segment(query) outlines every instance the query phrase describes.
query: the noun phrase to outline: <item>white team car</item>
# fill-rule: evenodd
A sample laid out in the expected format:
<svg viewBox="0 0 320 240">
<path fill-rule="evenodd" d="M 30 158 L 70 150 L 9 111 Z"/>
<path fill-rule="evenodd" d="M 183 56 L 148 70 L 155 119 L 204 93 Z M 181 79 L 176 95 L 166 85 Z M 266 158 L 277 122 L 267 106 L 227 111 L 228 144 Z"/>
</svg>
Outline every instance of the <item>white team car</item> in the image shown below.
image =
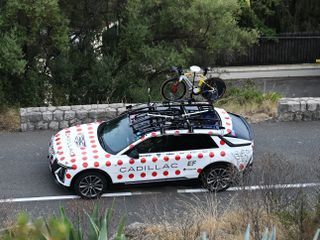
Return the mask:
<svg viewBox="0 0 320 240">
<path fill-rule="evenodd" d="M 56 181 L 63 186 L 73 188 L 76 193 L 84 198 L 97 198 L 112 184 L 131 184 L 182 180 L 199 178 L 205 188 L 211 191 L 221 191 L 227 189 L 232 183 L 233 176 L 251 168 L 253 157 L 253 133 L 249 125 L 244 118 L 204 103 L 152 103 L 132 108 L 116 118 L 109 121 L 92 123 L 79 125 L 61 130 L 50 141 L 49 151 L 50 169 Z"/>
</svg>

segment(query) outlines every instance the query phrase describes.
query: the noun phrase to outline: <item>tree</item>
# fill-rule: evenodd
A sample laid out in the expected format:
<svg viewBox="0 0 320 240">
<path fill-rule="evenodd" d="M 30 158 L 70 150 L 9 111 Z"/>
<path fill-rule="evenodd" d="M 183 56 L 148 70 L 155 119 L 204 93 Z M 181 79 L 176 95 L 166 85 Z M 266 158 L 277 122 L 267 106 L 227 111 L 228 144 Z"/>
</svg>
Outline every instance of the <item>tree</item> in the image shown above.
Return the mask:
<svg viewBox="0 0 320 240">
<path fill-rule="evenodd" d="M 56 60 L 53 67 L 53 81 L 61 81 L 55 85 L 60 93 L 62 85 L 69 97 L 66 103 L 92 103 L 110 101 L 145 101 L 147 97 L 147 87 L 151 87 L 154 99 L 159 96 L 159 85 L 164 79 L 170 66 L 175 65 L 202 64 L 214 64 L 217 59 L 223 56 L 229 56 L 236 52 L 244 52 L 245 48 L 255 42 L 258 33 L 254 30 L 239 27 L 237 22 L 240 12 L 240 6 L 236 0 L 188 0 L 172 1 L 168 0 L 154 1 L 131 0 L 126 2 L 122 1 L 105 1 L 104 3 L 96 2 L 97 6 L 86 5 L 86 0 L 73 2 L 67 2 L 68 7 L 63 7 L 70 19 L 71 29 L 77 36 L 77 42 L 72 45 L 68 54 L 63 57 L 64 61 Z M 103 43 L 98 52 L 91 43 L 103 35 Z M 206 59 L 201 57 L 206 53 Z M 83 15 L 83 19 L 76 18 Z M 60 97 L 59 102 L 63 102 Z"/>
<path fill-rule="evenodd" d="M 16 59 L 14 64 L 9 63 L 6 55 L 0 59 L 0 66 L 10 65 L 15 68 L 17 67 L 19 71 L 14 71 L 7 68 L 2 70 L 6 72 L 6 78 L 2 80 L 2 85 L 7 86 L 6 95 L 13 103 L 19 103 L 23 106 L 38 105 L 43 105 L 46 97 L 46 92 L 47 80 L 50 75 L 50 71 L 47 66 L 49 62 L 57 56 L 62 51 L 68 47 L 68 39 L 67 22 L 61 13 L 58 4 L 57 0 L 39 0 L 35 1 L 23 0 L 9 0 L 1 2 L 3 8 L 0 14 L 0 26 L 1 40 L 8 43 L 7 48 L 3 50 L 12 55 L 12 59 Z M 9 38 L 7 33 L 10 33 Z"/>
</svg>

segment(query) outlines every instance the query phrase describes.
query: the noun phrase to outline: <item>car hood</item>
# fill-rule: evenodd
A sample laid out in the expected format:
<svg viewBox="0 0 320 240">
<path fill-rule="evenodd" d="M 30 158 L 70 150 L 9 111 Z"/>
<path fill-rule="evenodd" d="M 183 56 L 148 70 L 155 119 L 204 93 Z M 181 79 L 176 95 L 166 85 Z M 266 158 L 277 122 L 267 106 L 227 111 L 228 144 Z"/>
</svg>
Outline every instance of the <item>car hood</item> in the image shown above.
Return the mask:
<svg viewBox="0 0 320 240">
<path fill-rule="evenodd" d="M 52 147 L 57 159 L 66 163 L 70 162 L 72 163 L 79 159 L 86 160 L 90 160 L 96 156 L 100 156 L 105 153 L 99 142 L 97 133 L 100 123 L 92 123 L 79 125 L 61 130 L 56 135 L 52 137 L 51 142 Z"/>
</svg>

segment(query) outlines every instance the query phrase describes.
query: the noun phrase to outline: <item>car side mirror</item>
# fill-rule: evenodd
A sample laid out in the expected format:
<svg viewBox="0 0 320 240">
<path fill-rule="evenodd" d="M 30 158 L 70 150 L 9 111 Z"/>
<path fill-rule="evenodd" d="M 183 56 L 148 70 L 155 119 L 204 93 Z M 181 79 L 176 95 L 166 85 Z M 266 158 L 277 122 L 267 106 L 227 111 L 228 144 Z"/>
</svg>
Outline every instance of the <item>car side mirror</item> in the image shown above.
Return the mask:
<svg viewBox="0 0 320 240">
<path fill-rule="evenodd" d="M 128 153 L 127 156 L 131 157 L 129 158 L 138 159 L 139 157 L 139 152 L 135 149 L 134 149 Z"/>
</svg>

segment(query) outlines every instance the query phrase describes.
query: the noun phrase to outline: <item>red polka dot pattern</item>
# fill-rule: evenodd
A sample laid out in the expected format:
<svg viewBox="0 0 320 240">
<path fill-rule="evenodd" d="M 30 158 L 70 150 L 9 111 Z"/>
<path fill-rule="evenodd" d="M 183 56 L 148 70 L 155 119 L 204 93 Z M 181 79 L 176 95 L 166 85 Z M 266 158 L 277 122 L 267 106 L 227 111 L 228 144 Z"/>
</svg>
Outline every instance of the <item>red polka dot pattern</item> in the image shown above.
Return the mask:
<svg viewBox="0 0 320 240">
<path fill-rule="evenodd" d="M 209 155 L 210 158 L 213 158 L 214 156 L 214 152 L 210 152 Z"/>
<path fill-rule="evenodd" d="M 152 132 L 151 135 L 153 137 L 157 136 L 157 133 L 156 132 Z"/>
<path fill-rule="evenodd" d="M 120 181 L 123 177 L 122 175 L 118 175 L 117 177 Z"/>
<path fill-rule="evenodd" d="M 60 159 L 60 161 L 66 160 L 64 159 L 66 158 L 62 156 Z"/>
<path fill-rule="evenodd" d="M 168 176 L 169 172 L 168 171 L 164 171 L 163 174 L 164 176 Z"/>
<path fill-rule="evenodd" d="M 82 160 L 87 160 L 89 158 L 86 157 L 82 157 Z"/>
<path fill-rule="evenodd" d="M 110 154 L 106 154 L 105 156 L 106 158 L 110 158 L 111 155 Z"/>
<path fill-rule="evenodd" d="M 146 159 L 144 158 L 142 158 L 141 161 L 141 163 L 146 163 Z"/>
<path fill-rule="evenodd" d="M 201 168 L 198 168 L 197 171 L 199 174 L 203 171 L 202 170 Z"/>
<path fill-rule="evenodd" d="M 134 178 L 134 174 L 130 173 L 132 174 L 129 174 L 129 177 L 130 179 Z"/>
<path fill-rule="evenodd" d="M 180 175 L 181 171 L 180 170 L 176 170 L 175 173 L 176 175 Z"/>
<path fill-rule="evenodd" d="M 163 160 L 164 158 L 164 161 L 169 161 L 169 157 L 168 156 L 164 156 Z"/>
<path fill-rule="evenodd" d="M 85 168 L 89 167 L 88 166 L 88 163 L 85 162 L 81 165 Z"/>
<path fill-rule="evenodd" d="M 66 178 L 69 179 L 71 178 L 71 176 L 68 172 L 68 174 L 66 174 Z"/>
<path fill-rule="evenodd" d="M 242 170 L 246 167 L 245 166 L 244 164 L 240 164 L 239 167 L 240 170 Z"/>
<path fill-rule="evenodd" d="M 94 167 L 99 167 L 99 162 L 94 162 Z"/>
<path fill-rule="evenodd" d="M 130 159 L 129 162 L 132 166 L 135 162 L 135 160 L 134 159 Z"/>
<path fill-rule="evenodd" d="M 176 159 L 177 161 L 181 159 L 180 155 L 176 155 L 175 157 L 175 161 Z"/>
<path fill-rule="evenodd" d="M 117 164 L 121 166 L 123 163 L 123 161 L 122 160 L 118 160 L 117 163 Z"/>
<path fill-rule="evenodd" d="M 93 157 L 94 159 L 98 159 L 100 157 L 98 155 L 94 155 Z"/>
<path fill-rule="evenodd" d="M 186 157 L 188 160 L 192 159 L 192 155 L 190 154 L 189 153 Z"/>
<path fill-rule="evenodd" d="M 72 169 L 75 170 L 77 169 L 77 165 L 73 164 L 75 165 L 72 165 Z"/>
<path fill-rule="evenodd" d="M 224 145 L 226 143 L 222 140 L 220 140 L 220 145 Z"/>
<path fill-rule="evenodd" d="M 220 154 L 223 158 L 226 154 L 224 151 L 221 151 Z"/>
<path fill-rule="evenodd" d="M 157 176 L 157 172 L 152 172 L 152 176 L 155 177 Z"/>
<path fill-rule="evenodd" d="M 199 159 L 203 158 L 203 154 L 201 153 L 199 153 L 198 156 Z"/>
<path fill-rule="evenodd" d="M 146 176 L 146 172 L 145 174 L 144 172 L 139 175 L 143 178 Z"/>
<path fill-rule="evenodd" d="M 158 158 L 157 157 L 153 157 L 152 160 L 152 162 L 155 162 L 153 163 L 157 162 Z"/>
<path fill-rule="evenodd" d="M 109 161 L 107 161 L 106 164 L 107 167 L 111 166 L 111 162 Z"/>
<path fill-rule="evenodd" d="M 72 159 L 70 160 L 71 162 L 72 163 L 76 162 L 76 159 Z"/>
</svg>

